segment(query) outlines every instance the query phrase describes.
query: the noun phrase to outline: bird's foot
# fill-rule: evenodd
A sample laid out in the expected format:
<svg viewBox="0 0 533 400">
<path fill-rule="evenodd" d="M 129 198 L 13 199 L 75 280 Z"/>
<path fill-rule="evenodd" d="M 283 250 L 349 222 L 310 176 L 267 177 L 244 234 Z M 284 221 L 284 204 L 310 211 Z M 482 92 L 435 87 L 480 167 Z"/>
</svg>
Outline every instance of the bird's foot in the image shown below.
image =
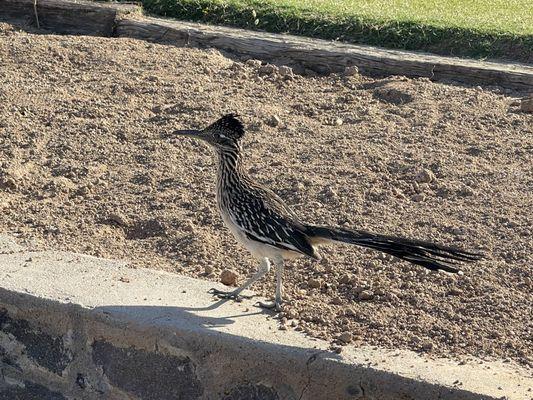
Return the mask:
<svg viewBox="0 0 533 400">
<path fill-rule="evenodd" d="M 282 302 L 275 301 L 272 301 L 268 302 L 258 302 L 257 304 L 259 307 L 271 310 L 275 310 L 276 312 L 280 312 L 283 310 L 282 303 Z"/>
<path fill-rule="evenodd" d="M 238 291 L 222 291 L 215 288 L 212 288 L 207 292 L 214 295 L 221 299 L 228 299 L 233 300 L 237 302 L 241 302 L 244 299 L 248 299 L 252 296 L 248 296 L 240 295 Z"/>
</svg>

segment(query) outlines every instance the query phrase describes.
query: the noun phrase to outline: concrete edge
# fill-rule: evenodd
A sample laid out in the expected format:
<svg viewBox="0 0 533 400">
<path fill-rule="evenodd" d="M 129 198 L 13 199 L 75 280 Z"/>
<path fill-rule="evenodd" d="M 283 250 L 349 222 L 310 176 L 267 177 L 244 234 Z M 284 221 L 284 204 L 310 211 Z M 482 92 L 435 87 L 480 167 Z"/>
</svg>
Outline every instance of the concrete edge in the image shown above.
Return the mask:
<svg viewBox="0 0 533 400">
<path fill-rule="evenodd" d="M 274 63 L 292 66 L 303 71 L 307 69 L 320 73 L 341 72 L 348 66 L 357 66 L 364 74 L 393 75 L 403 75 L 413 77 L 425 77 L 438 81 L 453 81 L 475 85 L 497 85 L 507 88 L 529 92 L 533 91 L 533 66 L 518 63 L 488 62 L 433 55 L 425 53 L 383 49 L 370 46 L 354 45 L 317 39 L 208 25 L 155 18 L 142 17 L 140 7 L 136 5 L 100 3 L 82 0 L 37 0 L 37 10 L 41 26 L 57 33 L 128 37 L 181 46 L 212 47 L 237 54 L 242 57 L 255 58 Z M 24 18 L 35 25 L 35 12 L 32 0 L 0 0 L 6 18 Z"/>
<path fill-rule="evenodd" d="M 144 374 L 150 377 L 149 389 L 165 388 L 167 393 L 195 393 L 186 398 L 212 399 L 241 397 L 224 397 L 225 393 L 264 391 L 266 399 L 502 399 L 529 400 L 533 382 L 530 371 L 513 365 L 474 362 L 462 365 L 449 360 L 424 358 L 417 354 L 364 347 L 345 349 L 341 356 L 327 350 L 327 343 L 305 337 L 297 332 L 279 330 L 277 321 L 252 306 L 253 302 L 236 303 L 219 301 L 215 303 L 206 292 L 212 283 L 163 272 L 128 268 L 124 263 L 71 253 L 53 252 L 24 252 L 19 248 L 4 244 L 0 249 L 0 266 L 0 365 L 4 382 L 0 378 L 0 394 L 15 383 L 30 383 L 67 396 L 79 396 L 89 390 L 106 398 L 127 398 L 132 393 L 140 396 L 141 387 L 135 385 L 136 376 L 113 373 L 114 364 L 135 365 L 142 359 Z M 165 376 L 158 366 L 170 363 L 183 363 L 186 374 Z M 75 383 L 80 375 L 90 383 L 84 389 Z M 106 360 L 99 352 L 114 354 L 113 359 Z M 174 386 L 169 386 L 160 379 L 175 382 Z M 174 398 L 159 394 L 161 400 Z M 51 360 L 38 354 L 50 354 Z M 13 331 L 13 326 L 26 328 Z"/>
</svg>

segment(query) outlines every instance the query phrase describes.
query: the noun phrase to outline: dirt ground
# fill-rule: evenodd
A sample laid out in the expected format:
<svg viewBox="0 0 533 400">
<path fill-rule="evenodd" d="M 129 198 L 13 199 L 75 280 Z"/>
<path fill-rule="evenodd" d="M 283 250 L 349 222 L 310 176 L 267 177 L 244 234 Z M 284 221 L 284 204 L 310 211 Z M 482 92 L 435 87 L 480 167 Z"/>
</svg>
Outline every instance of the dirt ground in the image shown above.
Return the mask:
<svg viewBox="0 0 533 400">
<path fill-rule="evenodd" d="M 533 367 L 532 291 L 533 117 L 520 112 L 515 99 L 521 94 L 496 88 L 470 88 L 397 77 L 376 80 L 359 76 L 283 77 L 253 63 L 235 62 L 217 51 L 170 47 L 133 40 L 31 34 L 1 23 L 0 32 L 0 231 L 16 236 L 33 249 L 54 248 L 131 261 L 131 266 L 160 269 L 216 281 L 224 269 L 236 271 L 240 284 L 258 265 L 237 243 L 223 225 L 215 204 L 215 158 L 206 146 L 187 139 L 172 141 L 162 137 L 176 129 L 201 127 L 227 112 L 239 112 L 249 129 L 245 142 L 249 172 L 260 182 L 274 189 L 306 222 L 351 227 L 451 244 L 487 253 L 485 260 L 464 266 L 464 276 L 435 273 L 359 248 L 339 245 L 322 248 L 323 261 L 299 260 L 288 265 L 285 275 L 286 304 L 282 329 L 295 329 L 332 341 L 410 349 L 467 361 L 470 356 L 505 359 Z M 256 293 L 273 296 L 273 273 L 254 289 Z"/>
</svg>

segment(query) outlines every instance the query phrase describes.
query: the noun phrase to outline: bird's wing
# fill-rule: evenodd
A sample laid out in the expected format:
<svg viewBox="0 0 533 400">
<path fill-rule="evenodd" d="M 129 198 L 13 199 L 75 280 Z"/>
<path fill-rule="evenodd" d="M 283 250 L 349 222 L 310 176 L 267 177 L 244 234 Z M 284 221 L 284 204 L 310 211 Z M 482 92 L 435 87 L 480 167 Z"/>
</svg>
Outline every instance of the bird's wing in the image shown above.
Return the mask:
<svg viewBox="0 0 533 400">
<path fill-rule="evenodd" d="M 229 208 L 229 215 L 233 223 L 242 229 L 249 239 L 280 248 L 301 253 L 314 258 L 318 258 L 307 237 L 304 232 L 305 228 L 294 213 L 283 202 L 279 197 L 269 190 L 258 186 L 248 188 L 246 195 L 246 200 L 234 202 Z"/>
</svg>

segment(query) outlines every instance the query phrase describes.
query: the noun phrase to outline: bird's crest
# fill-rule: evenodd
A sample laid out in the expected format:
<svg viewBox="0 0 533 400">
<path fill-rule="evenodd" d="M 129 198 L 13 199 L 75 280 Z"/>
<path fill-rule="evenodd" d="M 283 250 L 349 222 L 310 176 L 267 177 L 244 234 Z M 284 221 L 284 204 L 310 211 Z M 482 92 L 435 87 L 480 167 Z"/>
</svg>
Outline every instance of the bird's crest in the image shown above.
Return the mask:
<svg viewBox="0 0 533 400">
<path fill-rule="evenodd" d="M 211 130 L 217 130 L 225 135 L 237 140 L 244 136 L 245 131 L 242 122 L 238 118 L 238 114 L 231 113 L 223 116 L 218 120 L 213 123 L 208 129 Z"/>
</svg>

